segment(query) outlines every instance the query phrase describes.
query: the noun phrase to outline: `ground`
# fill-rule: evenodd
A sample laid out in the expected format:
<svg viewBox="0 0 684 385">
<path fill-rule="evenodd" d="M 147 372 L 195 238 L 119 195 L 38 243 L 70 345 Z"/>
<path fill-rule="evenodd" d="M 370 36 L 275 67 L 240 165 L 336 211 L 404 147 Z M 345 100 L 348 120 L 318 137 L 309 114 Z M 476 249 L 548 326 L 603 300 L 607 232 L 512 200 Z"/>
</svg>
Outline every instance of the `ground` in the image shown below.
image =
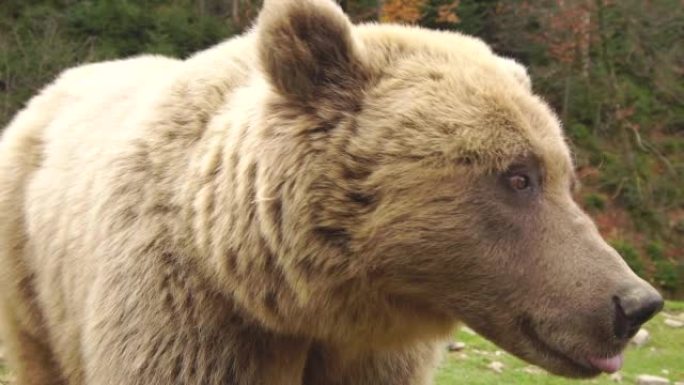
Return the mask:
<svg viewBox="0 0 684 385">
<path fill-rule="evenodd" d="M 466 348 L 461 352 L 448 354 L 436 378 L 435 385 L 448 385 L 467 384 L 472 385 L 491 384 L 546 385 L 595 384 L 604 385 L 616 383 L 605 374 L 595 379 L 582 381 L 570 380 L 552 376 L 509 355 L 500 351 L 496 346 L 480 337 L 465 331 L 459 331 L 454 338 L 466 344 Z M 672 382 L 684 380 L 684 366 L 681 361 L 684 354 L 684 328 L 672 329 L 664 324 L 665 316 L 661 313 L 645 326 L 651 333 L 651 340 L 642 348 L 630 347 L 626 353 L 626 364 L 621 373 L 623 377 L 622 383 L 634 385 L 636 376 L 640 374 L 650 374 L 669 378 Z M 665 314 L 684 314 L 684 302 L 670 302 L 666 303 Z M 499 361 L 505 365 L 502 374 L 495 373 L 487 367 L 492 361 Z M 8 384 L 8 373 L 0 361 L 0 385 Z"/>
</svg>

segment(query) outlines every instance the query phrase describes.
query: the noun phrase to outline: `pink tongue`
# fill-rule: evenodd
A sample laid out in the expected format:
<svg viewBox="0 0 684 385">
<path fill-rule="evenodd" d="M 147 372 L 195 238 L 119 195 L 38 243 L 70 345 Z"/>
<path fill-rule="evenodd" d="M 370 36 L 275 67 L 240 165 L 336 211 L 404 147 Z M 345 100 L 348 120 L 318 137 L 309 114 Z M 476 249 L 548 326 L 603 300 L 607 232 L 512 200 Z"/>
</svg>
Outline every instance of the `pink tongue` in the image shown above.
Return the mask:
<svg viewBox="0 0 684 385">
<path fill-rule="evenodd" d="M 622 353 L 621 353 L 613 357 L 605 358 L 597 358 L 593 357 L 588 359 L 592 365 L 604 372 L 611 373 L 617 372 L 622 366 L 624 358 Z"/>
</svg>

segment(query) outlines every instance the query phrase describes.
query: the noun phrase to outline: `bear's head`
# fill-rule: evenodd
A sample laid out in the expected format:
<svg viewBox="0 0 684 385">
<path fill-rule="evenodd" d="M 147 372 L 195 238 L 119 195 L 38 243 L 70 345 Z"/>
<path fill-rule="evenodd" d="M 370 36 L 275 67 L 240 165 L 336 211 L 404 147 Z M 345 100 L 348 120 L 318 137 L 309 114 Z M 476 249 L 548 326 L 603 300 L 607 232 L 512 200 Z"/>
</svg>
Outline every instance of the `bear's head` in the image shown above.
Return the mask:
<svg viewBox="0 0 684 385">
<path fill-rule="evenodd" d="M 533 94 L 525 68 L 512 60 L 497 56 L 480 40 L 451 32 L 440 32 L 404 26 L 370 24 L 354 26 L 331 0 L 267 0 L 254 31 L 261 70 L 268 83 L 267 103 L 263 111 L 262 149 L 258 196 L 278 198 L 260 200 L 261 226 L 297 299 L 291 309 L 292 333 L 311 332 L 315 338 L 374 347 L 443 335 L 460 320 L 511 353 L 560 375 L 588 376 L 619 369 L 622 349 L 640 326 L 662 307 L 662 297 L 647 283 L 635 275 L 617 253 L 601 237 L 592 221 L 572 199 L 577 184 L 572 159 L 556 116 L 542 100 Z M 298 308 L 312 310 L 296 316 Z"/>
</svg>

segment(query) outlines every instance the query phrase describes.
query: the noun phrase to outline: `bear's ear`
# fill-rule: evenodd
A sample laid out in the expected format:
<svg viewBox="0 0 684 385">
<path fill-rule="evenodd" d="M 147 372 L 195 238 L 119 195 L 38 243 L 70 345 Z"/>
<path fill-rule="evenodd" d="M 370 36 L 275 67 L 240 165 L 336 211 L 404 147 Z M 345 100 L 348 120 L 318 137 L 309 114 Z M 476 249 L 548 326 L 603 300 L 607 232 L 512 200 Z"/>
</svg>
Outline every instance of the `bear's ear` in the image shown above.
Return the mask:
<svg viewBox="0 0 684 385">
<path fill-rule="evenodd" d="M 337 4 L 330 0 L 266 0 L 257 22 L 258 54 L 262 68 L 271 84 L 282 94 L 304 101 L 314 100 L 353 87 L 359 87 L 363 76 L 357 47 L 352 35 L 352 24 Z"/>
</svg>

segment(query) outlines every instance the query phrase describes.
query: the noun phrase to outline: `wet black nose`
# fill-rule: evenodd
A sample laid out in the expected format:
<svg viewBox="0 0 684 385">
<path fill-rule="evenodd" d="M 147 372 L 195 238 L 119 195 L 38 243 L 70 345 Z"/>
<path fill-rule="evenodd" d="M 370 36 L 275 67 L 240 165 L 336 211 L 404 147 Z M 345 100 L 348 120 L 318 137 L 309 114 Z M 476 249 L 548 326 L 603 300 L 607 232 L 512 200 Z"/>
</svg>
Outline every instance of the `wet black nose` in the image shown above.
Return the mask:
<svg viewBox="0 0 684 385">
<path fill-rule="evenodd" d="M 641 288 L 629 290 L 623 295 L 613 297 L 616 315 L 614 328 L 615 336 L 621 339 L 625 339 L 633 337 L 639 329 L 641 325 L 650 319 L 663 308 L 664 301 L 662 297 L 656 290 L 649 286 L 645 288 Z"/>
</svg>

